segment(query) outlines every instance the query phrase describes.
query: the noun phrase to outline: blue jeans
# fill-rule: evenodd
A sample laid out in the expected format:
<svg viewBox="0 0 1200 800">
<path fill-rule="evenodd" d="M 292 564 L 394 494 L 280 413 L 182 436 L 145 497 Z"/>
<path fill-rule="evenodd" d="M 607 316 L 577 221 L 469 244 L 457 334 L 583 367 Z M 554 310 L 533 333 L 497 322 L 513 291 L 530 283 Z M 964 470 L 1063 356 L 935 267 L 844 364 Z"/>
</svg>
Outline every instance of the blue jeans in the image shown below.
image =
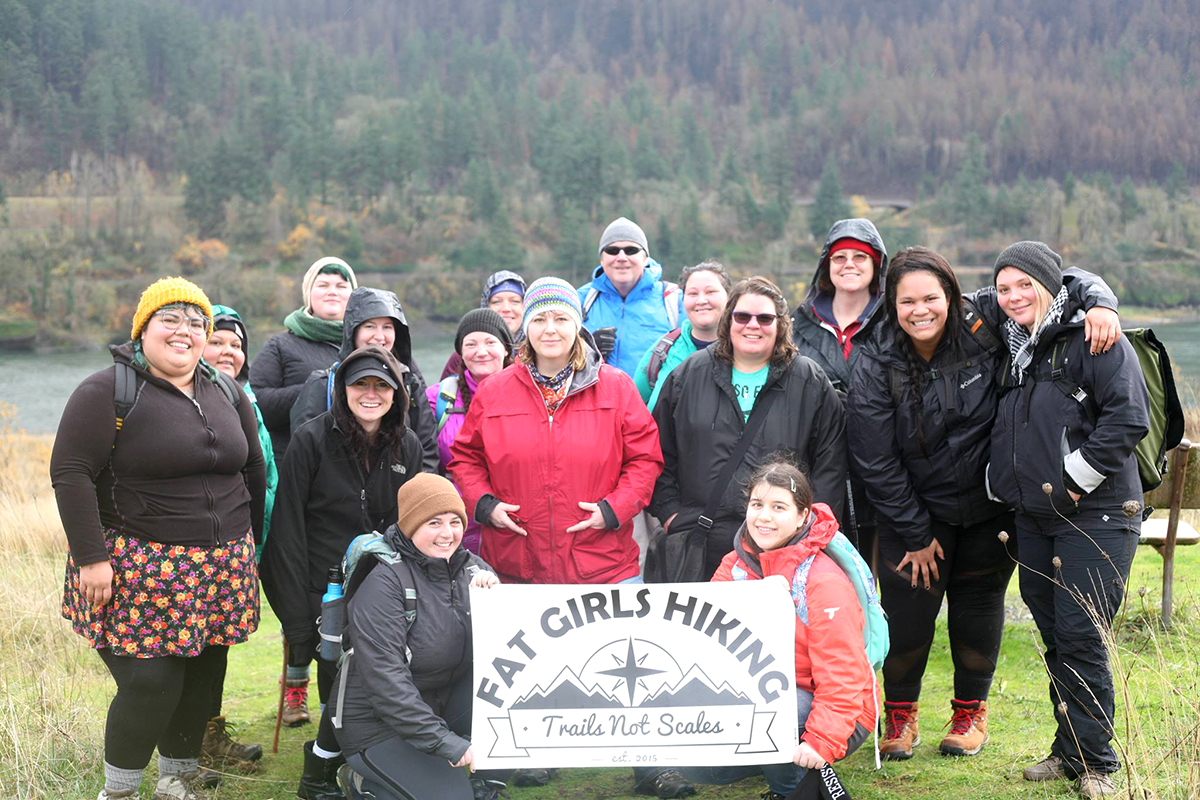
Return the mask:
<svg viewBox="0 0 1200 800">
<path fill-rule="evenodd" d="M 616 582 L 618 585 L 623 584 L 643 584 L 644 582 L 640 575 L 634 575 L 636 576 Z"/>
<path fill-rule="evenodd" d="M 771 792 L 786 796 L 791 793 L 805 776 L 807 770 L 791 763 L 760 765 L 684 767 L 679 770 L 689 781 L 703 784 L 724 785 L 734 783 L 759 774 L 765 776 Z M 812 707 L 813 693 L 797 688 L 797 707 L 799 734 L 803 736 L 806 721 Z M 870 731 L 857 722 L 855 728 L 847 743 L 847 756 L 856 750 L 870 735 Z"/>
</svg>

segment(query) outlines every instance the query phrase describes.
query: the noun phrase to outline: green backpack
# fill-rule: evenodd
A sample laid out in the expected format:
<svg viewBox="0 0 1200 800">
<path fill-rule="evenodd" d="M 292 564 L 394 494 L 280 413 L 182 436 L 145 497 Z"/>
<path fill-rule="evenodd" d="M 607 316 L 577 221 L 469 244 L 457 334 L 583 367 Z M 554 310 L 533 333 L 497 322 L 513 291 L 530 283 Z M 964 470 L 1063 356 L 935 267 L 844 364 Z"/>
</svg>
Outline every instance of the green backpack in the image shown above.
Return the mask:
<svg viewBox="0 0 1200 800">
<path fill-rule="evenodd" d="M 881 669 L 890 647 L 889 627 L 885 613 L 882 608 L 871 570 L 856 548 L 844 534 L 839 531 L 822 550 L 843 570 L 854 588 L 864 615 L 863 637 L 867 657 L 874 670 Z"/>
</svg>

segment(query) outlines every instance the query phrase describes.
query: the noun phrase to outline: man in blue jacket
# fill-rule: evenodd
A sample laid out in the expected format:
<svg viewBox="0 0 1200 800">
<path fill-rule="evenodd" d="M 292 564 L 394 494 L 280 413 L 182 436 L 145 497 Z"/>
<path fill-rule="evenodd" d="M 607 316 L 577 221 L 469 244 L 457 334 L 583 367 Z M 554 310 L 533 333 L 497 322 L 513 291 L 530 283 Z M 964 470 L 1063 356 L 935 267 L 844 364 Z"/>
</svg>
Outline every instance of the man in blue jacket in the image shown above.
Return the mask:
<svg viewBox="0 0 1200 800">
<path fill-rule="evenodd" d="M 593 280 L 578 289 L 584 316 L 584 326 L 591 331 L 604 360 L 632 377 L 642 357 L 663 334 L 679 326 L 682 315 L 682 292 L 678 286 L 662 279 L 663 267 L 650 257 L 646 235 L 639 225 L 621 216 L 605 229 L 600 241 L 600 265 L 593 271 Z"/>
</svg>

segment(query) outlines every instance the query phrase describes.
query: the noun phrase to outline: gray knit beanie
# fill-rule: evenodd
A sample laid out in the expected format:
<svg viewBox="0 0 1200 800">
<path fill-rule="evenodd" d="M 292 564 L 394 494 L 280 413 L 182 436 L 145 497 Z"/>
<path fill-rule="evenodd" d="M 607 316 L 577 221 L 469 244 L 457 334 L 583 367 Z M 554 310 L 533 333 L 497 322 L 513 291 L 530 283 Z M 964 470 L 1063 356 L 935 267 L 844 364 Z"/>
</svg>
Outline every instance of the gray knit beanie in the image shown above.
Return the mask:
<svg viewBox="0 0 1200 800">
<path fill-rule="evenodd" d="M 512 336 L 503 318 L 496 312 L 487 308 L 478 308 L 467 312 L 461 319 L 456 334 L 454 345 L 455 352 L 461 356 L 463 341 L 470 334 L 476 332 L 483 332 L 491 335 L 498 339 L 504 347 L 507 354 L 513 347 Z"/>
<path fill-rule="evenodd" d="M 1054 297 L 1062 287 L 1062 258 L 1044 243 L 1036 241 L 1021 241 L 1011 245 L 1003 250 L 996 260 L 993 271 L 993 285 L 999 272 L 1006 267 L 1013 267 L 1027 274 L 1043 285 Z"/>
<path fill-rule="evenodd" d="M 642 228 L 634 222 L 624 217 L 620 217 L 609 224 L 603 233 L 599 246 L 599 251 L 616 242 L 632 242 L 641 246 L 649 257 L 649 250 L 646 235 Z"/>
</svg>

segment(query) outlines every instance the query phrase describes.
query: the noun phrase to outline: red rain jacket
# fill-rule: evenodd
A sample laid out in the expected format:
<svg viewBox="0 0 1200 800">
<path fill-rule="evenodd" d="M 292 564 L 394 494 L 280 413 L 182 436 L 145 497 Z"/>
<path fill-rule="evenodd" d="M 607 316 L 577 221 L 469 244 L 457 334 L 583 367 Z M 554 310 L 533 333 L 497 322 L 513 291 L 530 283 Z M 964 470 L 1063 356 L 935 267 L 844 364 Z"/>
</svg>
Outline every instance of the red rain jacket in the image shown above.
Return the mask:
<svg viewBox="0 0 1200 800">
<path fill-rule="evenodd" d="M 737 549 L 725 556 L 712 581 L 759 580 L 765 575 L 778 575 L 787 579 L 796 608 L 795 661 L 796 687 L 814 693 L 813 703 L 802 738 L 829 763 L 845 756 L 846 744 L 858 722 L 870 731 L 876 723 L 875 677 L 866 655 L 863 638 L 864 617 L 852 583 L 839 566 L 822 551 L 840 528 L 828 506 L 818 502 L 811 507 L 816 516 L 807 536 L 796 544 L 759 554 L 762 575 L 744 557 L 745 526 L 738 532 Z"/>
<path fill-rule="evenodd" d="M 570 390 L 551 420 L 541 394 L 524 364 L 516 363 L 481 383 L 452 449 L 449 470 L 472 517 L 481 498 L 489 494 L 504 502 L 521 506 L 515 515 L 529 536 L 483 525 L 480 554 L 504 581 L 526 583 L 613 583 L 639 575 L 639 549 L 632 536 L 632 519 L 647 505 L 663 463 L 657 427 L 631 379 L 617 369 L 601 364 L 597 353 L 589 350 L 589 364 L 573 376 Z M 618 529 L 588 529 L 571 534 L 566 529 L 591 515 L 577 505 L 581 501 L 594 503 L 605 499 L 621 525 Z"/>
</svg>

